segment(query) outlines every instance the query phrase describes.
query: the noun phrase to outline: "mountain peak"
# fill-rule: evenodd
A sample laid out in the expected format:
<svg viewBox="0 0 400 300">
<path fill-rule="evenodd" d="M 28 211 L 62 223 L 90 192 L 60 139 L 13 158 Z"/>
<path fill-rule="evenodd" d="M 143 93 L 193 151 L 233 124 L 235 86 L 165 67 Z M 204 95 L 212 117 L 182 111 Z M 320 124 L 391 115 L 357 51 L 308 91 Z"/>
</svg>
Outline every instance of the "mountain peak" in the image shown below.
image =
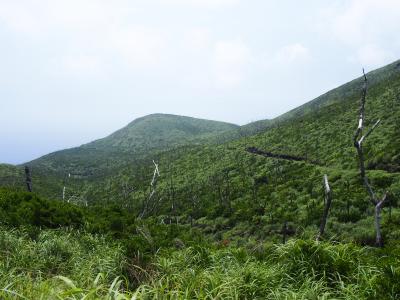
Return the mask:
<svg viewBox="0 0 400 300">
<path fill-rule="evenodd" d="M 154 113 L 135 119 L 126 126 L 110 135 L 102 139 L 83 145 L 84 148 L 93 148 L 105 150 L 110 149 L 136 152 L 147 151 L 153 149 L 166 149 L 172 147 L 186 144 L 199 142 L 219 133 L 239 128 L 238 125 L 223 122 L 207 120 L 184 116 L 170 114 Z"/>
</svg>

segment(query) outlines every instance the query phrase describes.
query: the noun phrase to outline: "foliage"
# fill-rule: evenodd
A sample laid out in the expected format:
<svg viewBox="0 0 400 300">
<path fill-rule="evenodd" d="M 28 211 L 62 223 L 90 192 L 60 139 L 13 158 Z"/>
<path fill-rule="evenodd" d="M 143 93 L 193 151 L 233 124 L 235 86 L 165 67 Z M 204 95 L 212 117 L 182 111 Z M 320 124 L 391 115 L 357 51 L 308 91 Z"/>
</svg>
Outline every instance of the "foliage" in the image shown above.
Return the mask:
<svg viewBox="0 0 400 300">
<path fill-rule="evenodd" d="M 83 225 L 84 220 L 82 210 L 78 207 L 57 201 L 52 201 L 41 198 L 36 195 L 31 193 L 14 191 L 2 188 L 0 191 L 0 222 L 4 224 L 12 226 L 29 225 L 40 227 L 56 228 L 62 226 L 70 226 L 79 227 Z"/>
<path fill-rule="evenodd" d="M 382 215 L 382 228 L 387 248 L 374 249 L 372 208 L 359 177 L 357 162 L 351 139 L 356 126 L 360 80 L 356 80 L 323 95 L 303 106 L 273 120 L 261 121 L 239 128 L 229 124 L 159 114 L 139 119 L 109 137 L 80 147 L 50 154 L 28 164 L 32 167 L 34 194 L 19 192 L 24 186 L 22 166 L 0 165 L 0 186 L 13 187 L 0 189 L 0 217 L 2 224 L 0 232 L 0 296 L 13 298 L 21 294 L 29 298 L 54 297 L 73 299 L 88 298 L 124 299 L 135 298 L 306 299 L 395 299 L 400 297 L 400 271 L 398 267 L 400 228 L 400 155 L 400 70 L 397 62 L 367 75 L 371 83 L 367 98 L 367 127 L 378 117 L 383 123 L 371 134 L 365 146 L 368 177 L 378 194 L 389 191 L 389 199 Z M 324 203 L 322 180 L 324 174 L 328 175 L 333 195 L 333 200 L 323 243 L 314 242 Z M 249 146 L 273 153 L 305 158 L 301 161 L 260 156 L 245 151 Z M 155 195 L 149 198 L 154 159 L 159 165 L 160 175 Z M 144 218 L 139 217 L 144 205 L 151 198 L 154 209 Z M 289 242 L 281 246 L 284 222 Z M 67 203 L 50 199 L 59 199 L 65 186 Z"/>
<path fill-rule="evenodd" d="M 82 287 L 91 288 L 95 277 L 100 273 L 103 281 L 111 282 L 116 277 L 121 274 L 125 260 L 121 246 L 101 236 L 84 233 L 78 231 L 65 229 L 40 231 L 33 240 L 29 231 L 22 229 L 8 229 L 1 226 L 0 231 L 0 299 L 16 298 L 39 299 L 43 297 L 47 299 L 55 299 L 57 295 L 67 298 L 70 294 L 64 292 L 59 276 L 69 277 L 71 280 L 79 282 Z M 79 291 L 75 290 L 74 295 Z"/>
<path fill-rule="evenodd" d="M 0 251 L 6 254 L 0 260 L 0 275 L 0 284 L 0 296 L 7 299 L 17 296 L 23 299 L 53 298 L 64 299 L 145 299 L 153 298 L 174 299 L 379 299 L 397 299 L 400 295 L 400 275 L 397 264 L 400 254 L 398 250 L 389 248 L 383 250 L 361 247 L 349 244 L 318 243 L 314 241 L 294 240 L 285 245 L 275 246 L 259 243 L 257 250 L 238 247 L 194 246 L 172 251 L 165 249 L 159 252 L 150 267 L 143 269 L 129 262 L 122 255 L 120 245 L 106 241 L 102 237 L 60 230 L 42 232 L 37 241 L 32 241 L 22 230 L 3 231 L 0 236 Z M 144 274 L 136 287 L 130 288 L 129 280 L 123 274 L 123 264 Z"/>
</svg>

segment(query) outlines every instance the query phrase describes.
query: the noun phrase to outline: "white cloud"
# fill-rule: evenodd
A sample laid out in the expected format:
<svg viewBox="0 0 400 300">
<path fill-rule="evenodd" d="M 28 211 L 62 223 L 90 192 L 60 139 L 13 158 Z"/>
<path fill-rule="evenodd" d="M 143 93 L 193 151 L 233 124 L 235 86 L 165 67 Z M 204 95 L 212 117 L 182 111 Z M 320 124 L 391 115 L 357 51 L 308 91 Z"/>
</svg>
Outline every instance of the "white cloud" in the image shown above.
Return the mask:
<svg viewBox="0 0 400 300">
<path fill-rule="evenodd" d="M 322 23 L 324 28 L 321 32 L 329 34 L 329 37 L 333 37 L 334 41 L 340 43 L 342 47 L 346 47 L 348 53 L 347 57 L 349 62 L 360 64 L 366 67 L 377 67 L 388 63 L 396 58 L 394 53 L 400 52 L 400 44 L 396 38 L 400 30 L 400 24 L 399 20 L 400 12 L 400 1 L 396 0 L 352 0 L 342 2 L 342 5 L 335 5 L 326 10 L 325 19 Z"/>
<path fill-rule="evenodd" d="M 26 0 L 20 1 L 0 1 L 0 20 L 9 28 L 18 32 L 33 35 L 44 35 L 55 30 L 60 30 L 64 29 L 82 31 L 104 29 L 113 22 L 116 18 L 120 17 L 123 10 L 119 10 L 120 6 L 115 5 L 113 6 L 104 1 L 87 0 L 83 1 L 73 0 L 51 0 L 53 1 L 40 0 L 34 1 Z"/>
<path fill-rule="evenodd" d="M 115 50 L 128 62 L 131 67 L 154 67 L 162 61 L 163 54 L 167 46 L 165 37 L 160 30 L 143 27 L 132 27 L 128 29 L 123 29 L 117 28 L 111 31 L 109 39 L 107 42 L 109 47 Z"/>
<path fill-rule="evenodd" d="M 195 6 L 199 7 L 210 8 L 215 8 L 219 7 L 235 5 L 239 3 L 241 1 L 239 0 L 158 0 L 162 3 L 168 4 L 183 5 Z"/>
<path fill-rule="evenodd" d="M 0 24 L 13 31 L 20 32 L 31 35 L 36 35 L 42 30 L 41 25 L 39 21 L 35 15 L 31 13 L 27 7 L 21 3 L 16 2 L 12 1 L 7 2 L 5 1 L 0 1 Z"/>
<path fill-rule="evenodd" d="M 301 62 L 308 61 L 311 57 L 309 50 L 309 49 L 304 46 L 300 43 L 293 43 L 295 44 L 288 45 L 281 48 L 277 53 L 275 58 L 278 63 L 290 64 L 296 62 Z"/>
<path fill-rule="evenodd" d="M 383 65 L 387 62 L 395 59 L 395 56 L 391 53 L 377 46 L 372 44 L 368 44 L 363 46 L 359 48 L 355 56 L 350 56 L 350 61 L 353 62 L 359 63 L 365 67 L 373 68 L 378 67 Z"/>
<path fill-rule="evenodd" d="M 232 41 L 220 41 L 216 43 L 215 48 L 216 80 L 217 86 L 222 87 L 233 87 L 239 85 L 245 78 L 246 73 L 248 65 L 251 63 L 252 59 L 250 49 L 240 40 L 236 40 Z"/>
<path fill-rule="evenodd" d="M 211 37 L 210 30 L 207 28 L 193 28 L 188 30 L 187 30 L 184 35 L 185 35 L 184 40 L 185 45 L 191 49 L 196 51 L 201 50 L 207 49 L 210 46 L 211 42 Z"/>
<path fill-rule="evenodd" d="M 5 24 L 8 29 L 37 40 L 53 47 L 59 52 L 59 57 L 52 61 L 50 67 L 54 67 L 59 63 L 67 70 L 82 68 L 87 69 L 95 63 L 88 58 L 105 56 L 122 58 L 129 67 L 153 67 L 160 62 L 166 43 L 165 35 L 162 29 L 132 24 L 127 16 L 135 9 L 131 7 L 128 9 L 123 0 L 117 3 L 106 1 L 87 0 L 83 1 L 75 0 L 52 0 L 32 1 L 28 0 L 17 2 L 7 2 L 0 0 L 0 25 Z M 53 41 L 60 41 L 65 45 L 62 49 Z M 83 57 L 76 54 L 78 48 L 81 53 L 90 53 Z M 48 45 L 47 50 L 51 51 Z"/>
<path fill-rule="evenodd" d="M 351 45 L 365 43 L 375 42 L 381 38 L 384 38 L 392 33 L 398 33 L 400 30 L 400 24 L 399 20 L 400 12 L 400 1 L 396 0 L 351 0 L 345 7 L 338 11 L 336 17 L 333 18 L 331 23 L 333 34 L 340 40 Z"/>
<path fill-rule="evenodd" d="M 51 73 L 66 74 L 74 77 L 83 78 L 93 77 L 98 78 L 104 76 L 103 64 L 99 57 L 86 55 L 77 55 L 73 56 L 65 56 L 51 59 L 50 62 Z"/>
</svg>

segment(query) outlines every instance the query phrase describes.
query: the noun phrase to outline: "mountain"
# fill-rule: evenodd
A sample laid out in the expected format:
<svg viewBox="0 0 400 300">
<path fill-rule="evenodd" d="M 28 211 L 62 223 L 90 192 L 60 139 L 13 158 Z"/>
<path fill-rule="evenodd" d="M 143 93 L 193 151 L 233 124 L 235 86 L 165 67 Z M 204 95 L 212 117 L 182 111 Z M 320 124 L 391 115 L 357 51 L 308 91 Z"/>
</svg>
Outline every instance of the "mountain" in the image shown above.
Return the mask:
<svg viewBox="0 0 400 300">
<path fill-rule="evenodd" d="M 157 152 L 170 150 L 180 146 L 209 143 L 219 143 L 223 138 L 224 133 L 232 133 L 236 138 L 236 133 L 240 127 L 238 125 L 222 122 L 168 114 L 152 114 L 134 120 L 125 127 L 106 137 L 78 147 L 54 152 L 24 164 L 29 166 L 32 170 L 33 180 L 37 182 L 35 190 L 47 196 L 60 197 L 60 190 L 68 173 L 75 179 L 80 179 L 77 181 L 90 180 L 95 181 L 114 174 L 125 165 L 132 163 L 146 156 Z M 23 166 L 0 165 L 0 185 L 24 186 L 24 175 Z"/>
<path fill-rule="evenodd" d="M 36 168 L 45 168 L 48 172 L 69 173 L 79 174 L 82 177 L 97 175 L 119 167 L 132 159 L 137 159 L 155 151 L 161 151 L 170 150 L 180 146 L 191 144 L 202 144 L 224 132 L 237 130 L 240 126 L 227 123 L 168 114 L 154 114 L 136 119 L 123 128 L 106 137 L 81 146 L 79 147 L 55 152 L 28 163 L 29 166 Z"/>
<path fill-rule="evenodd" d="M 360 77 L 353 81 L 335 89 L 295 110 L 275 119 L 263 122 L 264 128 L 255 130 L 255 134 L 244 134 L 222 144 L 189 145 L 146 157 L 132 165 L 125 166 L 109 177 L 96 182 L 91 182 L 86 197 L 92 201 L 119 203 L 135 212 L 140 211 L 148 193 L 153 171 L 152 158 L 158 162 L 161 176 L 157 188 L 157 206 L 151 214 L 161 216 L 170 215 L 189 216 L 201 221 L 201 226 L 207 227 L 208 221 L 219 217 L 223 218 L 218 231 L 221 236 L 228 239 L 233 239 L 240 235 L 252 233 L 262 240 L 269 235 L 275 238 L 285 220 L 292 230 L 302 232 L 309 229 L 311 233 L 319 222 L 323 206 L 323 196 L 322 177 L 327 173 L 334 195 L 334 202 L 331 212 L 332 222 L 328 230 L 332 236 L 348 240 L 350 236 L 361 243 L 369 243 L 373 224 L 370 220 L 371 208 L 368 202 L 368 195 L 359 179 L 358 162 L 352 139 L 357 126 L 362 82 Z M 370 128 L 378 118 L 382 122 L 368 138 L 364 146 L 368 176 L 377 194 L 381 196 L 386 189 L 391 193 L 391 207 L 398 207 L 400 196 L 400 62 L 396 62 L 385 67 L 367 74 L 370 82 L 367 95 L 366 114 L 366 128 Z M 390 223 L 384 223 L 384 231 L 389 235 Z M 210 233 L 217 230 L 209 228 Z"/>
<path fill-rule="evenodd" d="M 363 80 L 362 75 L 360 77 L 351 81 L 320 96 L 276 118 L 275 121 L 288 119 L 305 115 L 313 111 L 316 111 L 324 107 L 337 103 L 344 102 L 359 96 Z M 368 73 L 368 83 L 369 89 L 374 89 L 374 87 L 391 82 L 393 79 L 397 77 L 400 71 L 400 59 L 388 65 L 372 71 Z"/>
<path fill-rule="evenodd" d="M 357 78 L 275 119 L 260 121 L 240 127 L 230 124 L 170 115 L 155 114 L 135 120 L 126 127 L 107 137 L 79 147 L 53 153 L 31 162 L 35 184 L 39 192 L 59 198 L 65 175 L 72 172 L 72 177 L 68 182 L 69 189 L 77 194 L 84 195 L 89 202 L 104 202 L 123 203 L 138 211 L 148 190 L 153 172 L 153 159 L 158 162 L 162 176 L 159 181 L 158 196 L 162 200 L 157 213 L 168 214 L 171 206 L 183 213 L 194 210 L 190 205 L 196 205 L 196 217 L 207 216 L 234 215 L 238 218 L 250 219 L 261 211 L 270 211 L 270 226 L 285 219 L 301 223 L 305 226 L 318 221 L 319 217 L 320 182 L 323 174 L 328 174 L 335 192 L 335 202 L 338 207 L 333 209 L 333 215 L 339 220 L 359 221 L 366 217 L 365 193 L 357 177 L 357 161 L 352 139 L 357 123 L 362 78 Z M 367 74 L 369 81 L 366 112 L 367 128 L 379 118 L 382 124 L 369 136 L 365 146 L 366 162 L 374 184 L 378 190 L 387 189 L 397 190 L 400 185 L 400 60 Z M 271 153 L 270 158 L 247 150 L 252 147 L 262 153 Z M 195 204 L 187 201 L 194 196 L 197 200 Z M 342 203 L 347 211 L 341 211 Z"/>
<path fill-rule="evenodd" d="M 382 123 L 364 140 L 367 178 L 378 198 L 386 197 L 379 222 L 385 247 L 376 248 L 374 224 L 375 203 L 371 204 L 368 194 L 361 180 L 353 138 L 357 126 L 362 82 L 360 78 L 331 91 L 304 105 L 275 119 L 256 122 L 240 128 L 234 125 L 211 123 L 177 116 L 154 115 L 139 119 L 107 138 L 72 149 L 61 151 L 31 162 L 34 192 L 51 198 L 0 187 L 0 240 L 5 263 L 1 263 L 4 290 L 0 290 L 0 298 L 27 295 L 34 299 L 57 293 L 53 298 L 79 293 L 79 297 L 108 297 L 111 292 L 119 297 L 157 298 L 161 295 L 173 298 L 316 299 L 322 295 L 337 299 L 398 299 L 400 294 L 399 241 L 400 237 L 400 68 L 397 62 L 368 74 L 370 83 L 366 99 L 365 132 L 380 118 Z M 23 186 L 23 171 L 20 166 L 0 165 L 0 185 Z M 324 233 L 317 242 L 316 237 L 328 197 L 332 200 Z M 326 193 L 324 178 L 328 179 L 331 193 Z M 158 164 L 159 177 L 154 169 L 153 160 Z M 64 179 L 67 170 L 73 173 Z M 65 196 L 65 201 L 53 201 Z"/>
<path fill-rule="evenodd" d="M 359 104 L 363 82 L 363 76 L 328 92 L 305 104 L 272 120 L 268 120 L 268 128 L 258 135 L 251 136 L 246 139 L 245 143 L 275 152 L 307 157 L 312 160 L 320 161 L 327 165 L 335 165 L 342 168 L 356 168 L 352 139 L 357 123 Z M 377 119 L 381 119 L 381 123 L 371 139 L 376 138 L 375 142 L 367 145 L 369 164 L 370 168 L 382 169 L 393 172 L 400 172 L 400 160 L 399 156 L 400 144 L 400 60 L 368 73 L 368 88 L 366 114 L 366 121 L 370 127 Z"/>
<path fill-rule="evenodd" d="M 172 148 L 172 147 L 194 143 L 200 143 L 219 133 L 232 130 L 239 128 L 239 126 L 233 124 L 215 121 L 199 119 L 189 117 L 166 114 L 152 114 L 135 120 L 126 126 L 107 137 L 82 146 L 85 149 L 103 149 L 107 150 L 114 149 L 122 150 L 132 152 L 138 152 L 147 151 L 155 149 L 160 150 Z"/>
<path fill-rule="evenodd" d="M 319 110 L 330 105 L 343 102 L 347 102 L 351 99 L 359 97 L 363 79 L 362 75 L 360 77 L 329 91 L 322 95 L 308 102 L 285 113 L 273 119 L 260 120 L 241 126 L 241 130 L 247 135 L 251 135 L 272 126 L 272 125 L 285 120 L 293 120 L 300 117 Z M 368 73 L 368 83 L 369 89 L 374 89 L 374 87 L 391 82 L 397 76 L 400 71 L 400 59 L 388 65 L 372 71 Z"/>
</svg>

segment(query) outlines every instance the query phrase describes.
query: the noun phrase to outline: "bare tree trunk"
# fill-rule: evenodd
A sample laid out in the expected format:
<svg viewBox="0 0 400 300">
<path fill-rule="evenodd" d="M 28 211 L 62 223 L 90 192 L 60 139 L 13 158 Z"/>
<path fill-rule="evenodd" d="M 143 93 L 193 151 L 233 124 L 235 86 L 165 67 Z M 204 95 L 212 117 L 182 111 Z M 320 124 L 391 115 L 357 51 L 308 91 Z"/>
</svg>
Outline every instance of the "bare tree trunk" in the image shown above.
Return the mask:
<svg viewBox="0 0 400 300">
<path fill-rule="evenodd" d="M 147 213 L 154 210 L 158 203 L 155 201 L 153 199 L 155 195 L 158 181 L 158 177 L 160 176 L 158 165 L 153 159 L 153 163 L 155 167 L 150 185 L 151 189 L 150 193 L 147 199 L 144 200 L 144 204 L 143 205 L 142 210 L 139 215 L 139 218 L 143 218 Z"/>
<path fill-rule="evenodd" d="M 71 175 L 69 172 L 68 177 L 66 175 L 64 179 L 64 184 L 62 194 L 62 200 L 65 201 L 66 188 L 66 184 L 69 177 L 70 179 Z"/>
<path fill-rule="evenodd" d="M 284 244 L 286 243 L 288 230 L 287 221 L 285 221 L 283 225 L 282 232 L 282 243 Z"/>
<path fill-rule="evenodd" d="M 27 190 L 30 192 L 32 192 L 32 184 L 31 171 L 29 167 L 27 166 L 25 166 L 25 172 L 26 182 Z"/>
<path fill-rule="evenodd" d="M 169 183 L 169 196 L 171 203 L 170 219 L 175 218 L 177 223 L 178 223 L 177 211 L 175 199 L 176 197 L 175 192 L 175 188 L 172 176 L 173 176 L 171 172 L 171 168 L 169 165 L 169 174 L 170 178 Z"/>
<path fill-rule="evenodd" d="M 324 179 L 325 197 L 325 205 L 323 215 L 321 220 L 320 229 L 318 234 L 316 240 L 319 241 L 324 233 L 325 228 L 327 221 L 328 216 L 332 200 L 332 195 L 331 190 L 329 184 L 327 175 L 324 175 Z"/>
<path fill-rule="evenodd" d="M 381 210 L 383 205 L 387 198 L 387 191 L 381 200 L 378 200 L 374 192 L 372 187 L 369 182 L 365 169 L 365 161 L 363 149 L 363 143 L 366 139 L 380 123 L 380 119 L 377 120 L 367 133 L 363 135 L 365 116 L 365 108 L 367 89 L 367 78 L 363 69 L 364 77 L 364 82 L 362 92 L 361 103 L 359 113 L 358 126 L 353 138 L 354 146 L 357 150 L 359 161 L 360 175 L 363 183 L 368 193 L 370 198 L 370 202 L 374 205 L 375 209 L 375 221 L 376 243 L 378 247 L 383 247 L 383 241 L 381 233 L 380 223 L 381 217 Z"/>
<path fill-rule="evenodd" d="M 382 239 L 380 223 L 381 219 L 381 210 L 384 203 L 387 197 L 387 193 L 386 193 L 381 201 L 378 202 L 375 207 L 375 222 L 376 240 L 376 245 L 379 247 L 383 247 L 383 239 Z"/>
</svg>

